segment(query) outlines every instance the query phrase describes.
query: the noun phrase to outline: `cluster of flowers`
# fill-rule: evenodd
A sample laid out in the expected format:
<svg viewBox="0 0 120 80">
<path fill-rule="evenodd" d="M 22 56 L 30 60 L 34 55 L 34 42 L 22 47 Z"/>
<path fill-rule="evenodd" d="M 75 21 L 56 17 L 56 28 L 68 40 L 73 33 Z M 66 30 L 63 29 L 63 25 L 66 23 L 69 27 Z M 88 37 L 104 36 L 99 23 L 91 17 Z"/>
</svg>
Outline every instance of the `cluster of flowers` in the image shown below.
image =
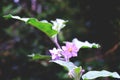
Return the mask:
<svg viewBox="0 0 120 80">
<path fill-rule="evenodd" d="M 54 48 L 52 49 L 54 50 L 49 50 L 52 56 L 52 60 L 57 60 L 61 58 L 64 58 L 66 60 L 64 61 L 69 61 L 69 58 L 74 57 L 78 56 L 77 55 L 77 52 L 80 50 L 76 47 L 75 43 L 70 42 L 66 42 L 66 45 L 61 47 L 62 48 L 56 48 L 58 49 Z"/>
<path fill-rule="evenodd" d="M 86 41 L 87 42 L 82 42 L 80 41 L 76 38 L 75 38 L 71 41 L 73 42 L 65 42 L 65 46 L 60 47 L 58 48 L 54 48 L 51 50 L 49 50 L 50 54 L 51 52 L 52 60 L 57 60 L 61 59 L 66 61 L 70 61 L 68 60 L 72 57 L 76 57 L 78 54 L 79 49 L 84 46 L 90 47 L 90 48 L 94 46 L 95 45 L 97 45 L 99 48 L 99 45 L 94 43 L 90 44 L 90 43 Z"/>
<path fill-rule="evenodd" d="M 76 38 L 73 39 L 72 42 L 68 42 L 68 41 L 63 43 L 65 43 L 65 46 L 60 46 L 57 40 L 57 35 L 56 35 L 52 37 L 53 42 L 56 44 L 57 48 L 54 47 L 51 51 L 50 49 L 49 51 L 52 57 L 52 60 L 61 60 L 70 61 L 68 60 L 72 57 L 76 57 L 78 54 L 79 49 L 84 46 L 90 47 L 90 48 L 95 45 L 97 45 L 98 48 L 99 46 L 100 45 L 93 43 L 92 44 L 86 41 L 87 42 L 82 42 L 80 41 Z M 61 19 L 56 19 L 56 21 L 51 21 L 53 24 L 52 30 L 53 29 L 59 32 L 60 32 L 60 31 L 64 26 L 65 28 L 65 23 L 68 22 Z"/>
</svg>

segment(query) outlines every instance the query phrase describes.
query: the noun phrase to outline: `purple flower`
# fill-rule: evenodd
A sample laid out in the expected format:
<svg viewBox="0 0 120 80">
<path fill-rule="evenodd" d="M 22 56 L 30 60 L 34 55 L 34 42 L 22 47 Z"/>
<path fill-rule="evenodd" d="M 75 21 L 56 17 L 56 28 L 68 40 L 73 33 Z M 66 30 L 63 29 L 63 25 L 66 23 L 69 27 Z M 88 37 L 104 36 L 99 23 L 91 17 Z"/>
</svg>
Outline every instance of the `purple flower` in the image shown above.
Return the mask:
<svg viewBox="0 0 120 80">
<path fill-rule="evenodd" d="M 56 60 L 60 59 L 61 55 L 62 57 L 61 52 L 63 50 L 59 49 L 53 48 L 53 50 L 49 50 L 50 53 L 52 57 L 52 60 Z"/>
<path fill-rule="evenodd" d="M 67 62 L 68 60 L 69 62 L 69 58 L 74 57 L 78 56 L 77 55 L 77 53 L 79 50 L 74 43 L 70 42 L 66 42 L 66 46 L 62 46 L 62 51 L 63 49 L 62 54 Z"/>
</svg>

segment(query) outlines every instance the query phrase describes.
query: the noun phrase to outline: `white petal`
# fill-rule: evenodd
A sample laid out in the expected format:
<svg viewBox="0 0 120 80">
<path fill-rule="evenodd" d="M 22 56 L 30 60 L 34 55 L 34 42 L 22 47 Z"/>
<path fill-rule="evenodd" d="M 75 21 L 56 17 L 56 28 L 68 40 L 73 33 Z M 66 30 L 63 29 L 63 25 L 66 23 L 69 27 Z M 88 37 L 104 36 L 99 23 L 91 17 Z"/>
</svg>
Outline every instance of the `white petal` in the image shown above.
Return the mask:
<svg viewBox="0 0 120 80">
<path fill-rule="evenodd" d="M 60 31 L 64 26 L 65 28 L 65 23 L 66 21 L 61 19 L 56 19 L 55 21 L 51 21 L 53 24 L 52 30 L 53 29 L 57 31 L 60 32 Z"/>
</svg>

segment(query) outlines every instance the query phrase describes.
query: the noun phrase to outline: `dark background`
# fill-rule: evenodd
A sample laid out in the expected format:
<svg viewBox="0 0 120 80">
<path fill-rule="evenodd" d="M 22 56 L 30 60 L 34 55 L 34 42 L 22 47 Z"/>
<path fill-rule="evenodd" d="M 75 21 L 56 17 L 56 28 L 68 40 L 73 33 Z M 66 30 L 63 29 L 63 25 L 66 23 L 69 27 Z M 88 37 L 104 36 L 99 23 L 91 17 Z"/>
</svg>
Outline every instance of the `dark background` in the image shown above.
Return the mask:
<svg viewBox="0 0 120 80">
<path fill-rule="evenodd" d="M 102 46 L 98 49 L 82 49 L 79 51 L 79 55 L 77 58 L 73 58 L 70 60 L 79 65 L 82 65 L 83 67 L 86 71 L 91 70 L 101 70 L 105 69 L 111 71 L 116 71 L 120 74 L 120 41 L 119 43 L 120 37 L 120 1 L 118 0 L 19 0 L 16 2 L 14 2 L 18 0 L 2 0 L 0 2 L 0 58 L 0 80 L 69 80 L 71 79 L 67 77 L 67 71 L 62 68 L 61 66 L 51 63 L 48 62 L 48 60 L 30 60 L 32 59 L 26 56 L 33 53 L 43 54 L 44 55 L 48 54 L 48 50 L 54 47 L 54 45 L 50 39 L 43 33 L 35 28 L 22 22 L 15 20 L 11 19 L 7 20 L 2 17 L 5 15 L 10 14 L 17 15 L 23 17 L 33 17 L 38 19 L 39 20 L 54 20 L 57 18 L 66 19 L 64 20 L 69 20 L 66 27 L 63 29 L 59 36 L 59 40 L 60 44 L 63 40 L 70 41 L 75 37 L 82 41 L 86 41 L 98 43 Z M 112 80 L 112 78 L 102 78 L 102 80 Z M 113 79 L 116 80 L 118 79 Z"/>
</svg>

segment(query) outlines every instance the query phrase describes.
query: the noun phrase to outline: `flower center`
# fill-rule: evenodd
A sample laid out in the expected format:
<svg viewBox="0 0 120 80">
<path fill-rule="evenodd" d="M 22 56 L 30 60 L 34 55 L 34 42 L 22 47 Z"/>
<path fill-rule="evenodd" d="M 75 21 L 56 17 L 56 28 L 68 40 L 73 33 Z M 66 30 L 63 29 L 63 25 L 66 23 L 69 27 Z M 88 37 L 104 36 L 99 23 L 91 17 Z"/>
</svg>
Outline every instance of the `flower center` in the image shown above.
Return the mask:
<svg viewBox="0 0 120 80">
<path fill-rule="evenodd" d="M 69 50 L 67 51 L 72 52 L 72 48 L 71 47 L 67 49 Z"/>
</svg>

